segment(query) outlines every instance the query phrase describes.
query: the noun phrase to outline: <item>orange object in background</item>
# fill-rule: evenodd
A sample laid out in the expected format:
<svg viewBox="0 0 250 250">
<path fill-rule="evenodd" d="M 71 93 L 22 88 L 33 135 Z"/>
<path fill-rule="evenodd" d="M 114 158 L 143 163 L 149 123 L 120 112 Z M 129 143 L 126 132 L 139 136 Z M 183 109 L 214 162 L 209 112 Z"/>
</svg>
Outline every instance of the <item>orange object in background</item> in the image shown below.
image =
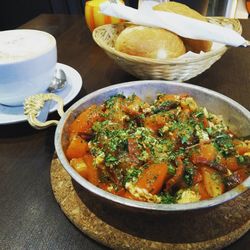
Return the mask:
<svg viewBox="0 0 250 250">
<path fill-rule="evenodd" d="M 250 0 L 246 0 L 246 6 L 248 14 L 250 15 Z"/>
<path fill-rule="evenodd" d="M 91 31 L 92 31 L 97 27 L 106 24 L 113 24 L 123 22 L 123 20 L 108 16 L 105 15 L 100 12 L 99 9 L 100 4 L 104 3 L 105 2 L 110 2 L 107 0 L 90 0 L 92 1 L 87 1 L 85 5 L 85 19 L 88 26 Z M 124 2 L 120 0 L 121 4 L 122 3 Z"/>
</svg>

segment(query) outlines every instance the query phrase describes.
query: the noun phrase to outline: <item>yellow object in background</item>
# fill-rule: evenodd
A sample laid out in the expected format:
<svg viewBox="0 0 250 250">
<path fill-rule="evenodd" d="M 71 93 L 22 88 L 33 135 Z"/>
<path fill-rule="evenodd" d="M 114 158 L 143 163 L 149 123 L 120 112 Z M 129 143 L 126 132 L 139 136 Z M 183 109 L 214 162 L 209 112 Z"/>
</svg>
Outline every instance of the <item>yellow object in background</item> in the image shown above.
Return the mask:
<svg viewBox="0 0 250 250">
<path fill-rule="evenodd" d="M 108 16 L 105 15 L 100 12 L 99 9 L 100 4 L 105 3 L 103 2 L 108 2 L 108 0 L 90 0 L 92 1 L 87 1 L 85 5 L 85 16 L 86 22 L 90 30 L 92 31 L 97 27 L 105 24 L 109 24 L 111 23 L 113 24 L 123 22 L 123 20 Z M 120 2 L 124 4 L 123 0 L 122 2 L 121 0 Z"/>
</svg>

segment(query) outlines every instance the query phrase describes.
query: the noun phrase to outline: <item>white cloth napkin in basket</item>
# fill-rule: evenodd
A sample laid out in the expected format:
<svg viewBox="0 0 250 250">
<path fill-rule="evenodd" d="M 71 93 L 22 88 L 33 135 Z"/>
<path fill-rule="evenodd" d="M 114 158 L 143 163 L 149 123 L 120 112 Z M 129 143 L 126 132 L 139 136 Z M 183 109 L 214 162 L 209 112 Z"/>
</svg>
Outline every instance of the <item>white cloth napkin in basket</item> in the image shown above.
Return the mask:
<svg viewBox="0 0 250 250">
<path fill-rule="evenodd" d="M 191 18 L 173 13 L 162 11 L 156 11 L 149 7 L 140 8 L 139 10 L 120 4 L 106 2 L 100 5 L 100 12 L 106 15 L 127 20 L 135 24 L 153 27 L 158 27 L 166 29 L 171 31 L 183 37 L 202 40 L 207 40 L 227 45 L 236 47 L 241 46 L 245 47 L 249 45 L 249 42 L 243 38 L 240 34 L 230 28 L 224 27 L 206 22 L 201 21 Z"/>
</svg>

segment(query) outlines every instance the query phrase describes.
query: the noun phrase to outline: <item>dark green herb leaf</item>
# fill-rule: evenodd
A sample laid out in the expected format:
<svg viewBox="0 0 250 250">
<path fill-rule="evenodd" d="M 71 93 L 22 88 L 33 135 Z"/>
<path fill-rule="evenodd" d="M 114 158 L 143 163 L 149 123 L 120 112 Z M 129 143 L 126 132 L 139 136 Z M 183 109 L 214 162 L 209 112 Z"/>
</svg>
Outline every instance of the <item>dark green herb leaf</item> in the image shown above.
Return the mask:
<svg viewBox="0 0 250 250">
<path fill-rule="evenodd" d="M 171 195 L 168 193 L 162 193 L 159 195 L 161 199 L 161 203 L 164 204 L 171 204 L 176 203 L 176 201 L 175 197 Z"/>
<path fill-rule="evenodd" d="M 203 111 L 199 111 L 195 113 L 195 117 L 200 118 L 204 116 L 204 115 Z"/>
<path fill-rule="evenodd" d="M 245 165 L 249 166 L 250 164 L 250 156 L 244 156 L 240 155 L 236 157 L 239 164 Z"/>
<path fill-rule="evenodd" d="M 188 186 L 191 186 L 193 182 L 194 170 L 194 168 L 192 167 L 186 167 L 185 170 L 183 178 L 185 182 Z"/>
<path fill-rule="evenodd" d="M 106 109 L 107 107 L 108 109 L 113 107 L 114 104 L 116 99 L 118 98 L 122 98 L 125 99 L 126 97 L 122 94 L 119 94 L 112 96 L 107 100 L 105 102 Z"/>
<path fill-rule="evenodd" d="M 213 130 L 211 129 L 213 128 L 210 127 L 206 128 L 207 133 L 210 135 L 211 135 Z"/>
<path fill-rule="evenodd" d="M 244 160 L 245 162 L 244 157 L 244 156 L 239 155 L 237 158 L 238 163 L 240 164 L 244 164 Z"/>
<path fill-rule="evenodd" d="M 183 144 L 187 144 L 188 140 L 188 136 L 183 135 L 181 138 L 181 143 Z"/>
<path fill-rule="evenodd" d="M 127 182 L 135 182 L 142 171 L 141 170 L 134 167 L 130 167 L 132 168 L 128 169 L 124 179 L 124 184 L 123 182 L 124 186 Z"/>
<path fill-rule="evenodd" d="M 215 139 L 214 140 L 214 144 L 218 151 L 225 157 L 227 157 L 235 153 L 234 145 L 232 141 L 232 138 L 227 134 L 223 134 L 225 133 L 216 135 Z"/>
<path fill-rule="evenodd" d="M 105 158 L 105 162 L 107 166 L 113 166 L 118 164 L 118 159 L 115 157 L 111 155 L 107 155 Z"/>
<path fill-rule="evenodd" d="M 169 164 L 168 167 L 168 173 L 172 174 L 170 175 L 175 175 L 176 171 L 176 169 L 173 165 Z"/>
</svg>

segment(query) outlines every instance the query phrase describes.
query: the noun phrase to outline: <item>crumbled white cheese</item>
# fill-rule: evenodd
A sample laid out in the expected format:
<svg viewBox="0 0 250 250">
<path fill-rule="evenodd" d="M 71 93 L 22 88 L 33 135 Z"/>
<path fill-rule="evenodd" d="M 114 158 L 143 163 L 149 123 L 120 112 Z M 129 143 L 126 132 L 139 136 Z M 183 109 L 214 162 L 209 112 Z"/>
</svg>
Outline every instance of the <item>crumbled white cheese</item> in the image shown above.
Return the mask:
<svg viewBox="0 0 250 250">
<path fill-rule="evenodd" d="M 196 134 L 199 138 L 200 142 L 204 141 L 208 141 L 209 140 L 209 136 L 207 132 L 203 130 L 197 125 L 195 126 L 196 132 Z"/>
<path fill-rule="evenodd" d="M 104 162 L 105 157 L 105 153 L 103 152 L 102 152 L 96 157 L 95 157 L 94 161 L 94 165 L 98 165 Z"/>
<path fill-rule="evenodd" d="M 147 108 L 142 109 L 143 113 L 146 114 L 151 112 L 152 110 L 152 108 L 151 107 L 147 107 Z"/>
<path fill-rule="evenodd" d="M 179 204 L 195 202 L 199 201 L 201 197 L 200 196 L 199 194 L 194 191 L 190 189 L 185 189 L 187 190 L 179 190 L 177 195 L 178 195 L 179 199 L 178 197 L 177 202 Z"/>
<path fill-rule="evenodd" d="M 191 111 L 193 111 L 197 110 L 198 107 L 197 104 L 192 97 L 188 97 L 186 98 L 182 100 L 181 99 L 181 104 L 182 104 L 189 107 Z"/>
<path fill-rule="evenodd" d="M 161 202 L 161 198 L 156 195 L 154 195 L 150 193 L 145 189 L 144 189 L 137 187 L 130 182 L 127 182 L 125 186 L 126 189 L 135 197 L 144 201 L 156 203 L 160 203 Z"/>
</svg>

